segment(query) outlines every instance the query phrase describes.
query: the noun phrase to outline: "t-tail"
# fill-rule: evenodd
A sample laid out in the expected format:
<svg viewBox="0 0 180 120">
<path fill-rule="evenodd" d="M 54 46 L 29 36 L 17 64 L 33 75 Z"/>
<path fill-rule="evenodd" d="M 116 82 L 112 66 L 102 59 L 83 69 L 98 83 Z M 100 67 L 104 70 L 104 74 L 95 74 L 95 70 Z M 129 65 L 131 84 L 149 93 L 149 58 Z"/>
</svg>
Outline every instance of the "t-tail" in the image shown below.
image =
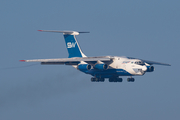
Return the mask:
<svg viewBox="0 0 180 120">
<path fill-rule="evenodd" d="M 78 35 L 80 34 L 78 33 L 90 33 L 88 32 L 83 32 L 69 31 L 61 31 L 47 30 L 39 30 L 37 31 L 50 32 L 63 33 L 67 49 L 69 54 L 69 58 L 76 57 L 86 57 L 85 55 L 82 51 L 77 41 L 75 36 Z"/>
</svg>

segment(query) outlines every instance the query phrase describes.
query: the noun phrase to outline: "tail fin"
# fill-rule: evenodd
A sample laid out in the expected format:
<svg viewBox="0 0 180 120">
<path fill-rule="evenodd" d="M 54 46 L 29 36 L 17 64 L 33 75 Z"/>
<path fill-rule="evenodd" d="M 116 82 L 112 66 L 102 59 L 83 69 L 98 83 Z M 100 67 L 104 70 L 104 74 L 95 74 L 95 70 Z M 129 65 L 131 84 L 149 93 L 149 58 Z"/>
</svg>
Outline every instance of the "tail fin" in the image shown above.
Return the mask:
<svg viewBox="0 0 180 120">
<path fill-rule="evenodd" d="M 76 57 L 86 57 L 83 53 L 77 41 L 75 35 L 77 34 L 65 34 L 64 32 L 64 37 L 66 44 L 67 49 L 69 54 L 69 58 Z"/>
<path fill-rule="evenodd" d="M 80 34 L 78 33 L 89 33 L 87 32 L 83 32 L 69 31 L 58 31 L 44 30 L 39 30 L 37 31 L 52 32 L 59 32 L 64 34 L 64 37 L 67 49 L 69 54 L 69 58 L 76 57 L 86 57 L 82 51 L 77 41 L 75 36 L 78 35 Z"/>
</svg>

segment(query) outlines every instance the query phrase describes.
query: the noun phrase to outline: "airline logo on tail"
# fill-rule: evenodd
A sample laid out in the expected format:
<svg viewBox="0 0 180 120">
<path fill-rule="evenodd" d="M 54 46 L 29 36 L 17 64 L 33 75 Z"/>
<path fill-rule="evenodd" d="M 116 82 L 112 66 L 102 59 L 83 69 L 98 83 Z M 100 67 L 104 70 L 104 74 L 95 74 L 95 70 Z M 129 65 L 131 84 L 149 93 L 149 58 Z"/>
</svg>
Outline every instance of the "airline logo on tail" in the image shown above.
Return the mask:
<svg viewBox="0 0 180 120">
<path fill-rule="evenodd" d="M 75 45 L 78 43 L 74 42 L 76 43 L 70 42 L 67 43 L 67 48 L 75 48 Z"/>
</svg>

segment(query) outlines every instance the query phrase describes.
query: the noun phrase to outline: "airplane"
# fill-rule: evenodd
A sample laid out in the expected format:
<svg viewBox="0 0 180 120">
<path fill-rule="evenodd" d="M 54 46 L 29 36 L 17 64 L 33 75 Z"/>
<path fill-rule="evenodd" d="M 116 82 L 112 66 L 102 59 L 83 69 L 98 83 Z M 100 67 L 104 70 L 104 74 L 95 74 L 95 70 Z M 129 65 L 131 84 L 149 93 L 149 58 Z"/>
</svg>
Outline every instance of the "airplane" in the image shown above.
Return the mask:
<svg viewBox="0 0 180 120">
<path fill-rule="evenodd" d="M 132 76 L 141 76 L 145 74 L 147 72 L 152 72 L 156 69 L 151 65 L 157 65 L 172 66 L 169 64 L 163 63 L 146 60 L 131 57 L 127 57 L 121 56 L 122 57 L 116 56 L 106 56 L 88 57 L 83 53 L 75 36 L 80 34 L 83 33 L 90 33 L 88 32 L 67 31 L 43 30 L 39 30 L 37 31 L 46 32 L 50 32 L 63 33 L 63 34 L 65 41 L 67 50 L 69 54 L 68 58 L 45 59 L 41 59 L 23 60 L 19 60 L 22 62 L 39 62 L 43 65 L 70 65 L 77 69 L 78 70 L 87 74 L 92 75 L 91 81 L 94 82 L 103 82 L 106 80 L 104 79 L 109 79 L 109 82 L 121 82 L 124 80 L 119 76 L 130 76 L 127 80 L 129 82 L 134 82 L 135 80 Z"/>
</svg>

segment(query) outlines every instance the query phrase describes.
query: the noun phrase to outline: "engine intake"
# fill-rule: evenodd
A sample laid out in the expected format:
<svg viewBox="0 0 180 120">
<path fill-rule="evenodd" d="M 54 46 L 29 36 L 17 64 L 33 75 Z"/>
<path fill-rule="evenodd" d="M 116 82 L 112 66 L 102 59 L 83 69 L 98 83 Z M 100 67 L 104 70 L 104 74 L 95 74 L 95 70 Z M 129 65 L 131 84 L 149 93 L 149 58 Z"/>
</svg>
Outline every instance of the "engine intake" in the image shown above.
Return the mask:
<svg viewBox="0 0 180 120">
<path fill-rule="evenodd" d="M 155 66 L 147 66 L 147 71 L 145 72 L 153 72 L 155 68 L 153 67 Z"/>
<path fill-rule="evenodd" d="M 80 71 L 87 70 L 91 70 L 92 66 L 88 64 L 79 64 L 81 65 L 77 65 L 79 66 L 77 67 Z"/>
<path fill-rule="evenodd" d="M 109 66 L 106 64 L 97 64 L 93 67 L 100 70 L 107 70 Z"/>
</svg>

